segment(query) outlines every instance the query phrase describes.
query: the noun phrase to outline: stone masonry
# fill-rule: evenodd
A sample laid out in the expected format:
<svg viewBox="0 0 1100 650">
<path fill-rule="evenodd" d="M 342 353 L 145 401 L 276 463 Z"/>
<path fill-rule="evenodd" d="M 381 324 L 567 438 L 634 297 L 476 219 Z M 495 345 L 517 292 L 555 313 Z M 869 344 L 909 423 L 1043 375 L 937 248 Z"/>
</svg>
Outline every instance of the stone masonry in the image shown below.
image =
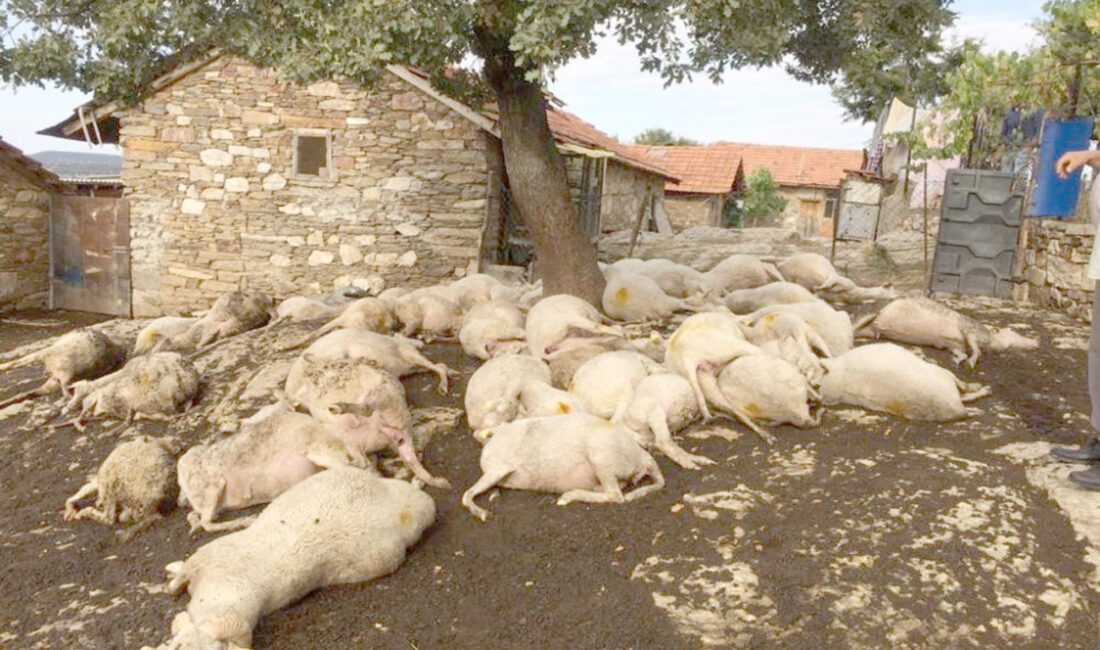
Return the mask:
<svg viewBox="0 0 1100 650">
<path fill-rule="evenodd" d="M 1091 224 L 1079 221 L 1062 221 L 1055 219 L 1031 219 L 1023 275 L 1027 285 L 1027 300 L 1044 307 L 1057 309 L 1075 317 L 1091 321 L 1091 303 L 1094 282 L 1087 277 L 1087 263 L 1094 243 L 1095 229 Z"/>
<path fill-rule="evenodd" d="M 370 92 L 348 83 L 329 81 L 299 86 L 280 73 L 222 57 L 160 90 L 120 115 L 120 142 L 124 156 L 122 176 L 130 203 L 134 317 L 191 312 L 207 307 L 220 293 L 240 287 L 260 289 L 281 297 L 296 293 L 322 294 L 337 286 L 425 285 L 475 269 L 486 206 L 487 149 L 491 137 L 461 115 L 404 80 L 387 73 Z M 328 137 L 330 165 L 314 176 L 295 175 L 295 135 Z"/>
<path fill-rule="evenodd" d="M 0 149 L 0 311 L 30 308 L 43 308 L 47 307 L 49 272 L 48 231 L 50 196 L 51 190 L 42 180 L 26 171 L 23 158 L 12 153 L 10 146 Z"/>
</svg>

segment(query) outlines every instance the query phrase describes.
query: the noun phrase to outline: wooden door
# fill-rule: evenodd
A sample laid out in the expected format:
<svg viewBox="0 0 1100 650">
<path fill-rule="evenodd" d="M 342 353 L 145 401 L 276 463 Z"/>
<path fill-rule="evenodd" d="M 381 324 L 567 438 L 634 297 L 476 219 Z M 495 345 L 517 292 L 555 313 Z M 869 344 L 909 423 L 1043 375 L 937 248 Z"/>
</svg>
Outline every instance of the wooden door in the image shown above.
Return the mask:
<svg viewBox="0 0 1100 650">
<path fill-rule="evenodd" d="M 131 313 L 130 289 L 129 213 L 126 199 L 114 197 L 60 196 L 54 198 L 51 220 L 51 307 L 55 308 L 130 317 Z"/>
</svg>

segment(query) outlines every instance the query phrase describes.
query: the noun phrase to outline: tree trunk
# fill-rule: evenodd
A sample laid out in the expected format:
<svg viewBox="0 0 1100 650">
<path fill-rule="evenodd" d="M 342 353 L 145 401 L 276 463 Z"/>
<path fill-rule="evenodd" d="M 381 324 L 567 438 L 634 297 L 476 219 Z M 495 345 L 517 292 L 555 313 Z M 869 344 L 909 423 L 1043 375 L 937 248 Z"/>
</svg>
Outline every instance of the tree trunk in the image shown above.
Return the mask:
<svg viewBox="0 0 1100 650">
<path fill-rule="evenodd" d="M 580 229 L 578 213 L 571 199 L 563 160 L 556 148 L 547 121 L 544 99 L 540 86 L 525 79 L 523 70 L 516 67 L 509 51 L 486 60 L 486 71 L 499 103 L 500 128 L 505 164 L 513 200 L 534 245 L 538 273 L 543 282 L 543 295 L 566 293 L 575 295 L 600 308 L 605 281 L 597 265 L 596 250 Z"/>
</svg>

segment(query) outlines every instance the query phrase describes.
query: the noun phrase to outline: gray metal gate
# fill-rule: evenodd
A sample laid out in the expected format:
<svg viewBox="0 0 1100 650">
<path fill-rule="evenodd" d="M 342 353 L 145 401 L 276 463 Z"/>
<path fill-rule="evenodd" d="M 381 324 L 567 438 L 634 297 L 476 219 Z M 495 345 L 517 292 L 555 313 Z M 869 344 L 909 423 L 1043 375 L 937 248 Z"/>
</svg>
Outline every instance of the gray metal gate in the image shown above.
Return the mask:
<svg viewBox="0 0 1100 650">
<path fill-rule="evenodd" d="M 54 199 L 50 223 L 51 261 L 50 303 L 52 308 L 107 314 L 127 317 L 131 315 L 130 289 L 129 226 L 128 202 L 124 198 L 64 195 Z"/>
<path fill-rule="evenodd" d="M 1011 295 L 1013 261 L 1022 214 L 1024 190 L 1010 173 L 965 169 L 948 171 L 930 285 L 931 291 L 1006 296 Z"/>
</svg>

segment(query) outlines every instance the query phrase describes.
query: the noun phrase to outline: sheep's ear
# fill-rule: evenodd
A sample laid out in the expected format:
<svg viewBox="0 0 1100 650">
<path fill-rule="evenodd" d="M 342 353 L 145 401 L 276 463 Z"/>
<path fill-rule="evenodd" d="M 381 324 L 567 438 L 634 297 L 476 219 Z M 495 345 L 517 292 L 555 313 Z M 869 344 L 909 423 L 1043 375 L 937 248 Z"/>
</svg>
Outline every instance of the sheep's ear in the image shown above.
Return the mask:
<svg viewBox="0 0 1100 650">
<path fill-rule="evenodd" d="M 328 407 L 329 412 L 334 415 L 351 414 L 367 417 L 371 416 L 375 412 L 371 407 L 347 402 L 337 402 Z"/>
</svg>

